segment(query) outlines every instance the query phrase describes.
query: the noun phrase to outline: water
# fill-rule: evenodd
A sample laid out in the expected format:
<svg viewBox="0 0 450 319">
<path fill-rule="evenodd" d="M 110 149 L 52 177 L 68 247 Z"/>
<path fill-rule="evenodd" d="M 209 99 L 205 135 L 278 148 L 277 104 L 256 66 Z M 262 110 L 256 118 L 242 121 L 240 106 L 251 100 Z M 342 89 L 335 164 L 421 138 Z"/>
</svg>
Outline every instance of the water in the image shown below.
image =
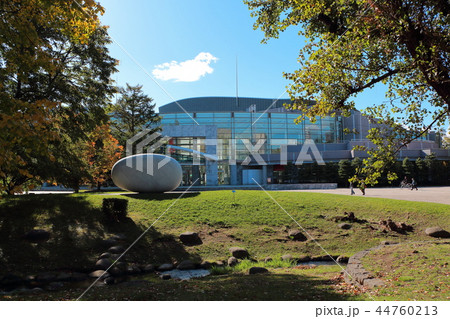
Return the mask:
<svg viewBox="0 0 450 319">
<path fill-rule="evenodd" d="M 180 270 L 174 269 L 176 270 L 166 271 L 161 273 L 170 275 L 172 279 L 188 280 L 192 278 L 199 278 L 204 277 L 210 275 L 210 271 L 208 270 L 203 269 L 187 270 Z"/>
<path fill-rule="evenodd" d="M 313 266 L 311 265 L 320 266 L 332 266 L 336 265 L 336 262 L 332 261 L 309 261 L 307 262 L 301 262 L 296 265 L 301 266 Z M 337 263 L 342 266 L 346 266 L 346 263 Z"/>
</svg>

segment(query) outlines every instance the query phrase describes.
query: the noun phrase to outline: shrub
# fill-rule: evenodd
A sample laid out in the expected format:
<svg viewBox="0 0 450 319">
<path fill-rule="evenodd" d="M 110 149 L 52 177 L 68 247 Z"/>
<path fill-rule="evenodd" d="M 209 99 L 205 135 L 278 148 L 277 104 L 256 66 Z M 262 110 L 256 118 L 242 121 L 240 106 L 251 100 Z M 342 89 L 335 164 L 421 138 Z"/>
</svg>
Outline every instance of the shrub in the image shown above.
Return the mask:
<svg viewBox="0 0 450 319">
<path fill-rule="evenodd" d="M 104 198 L 103 201 L 102 210 L 107 219 L 114 221 L 120 221 L 125 219 L 127 215 L 128 201 L 127 199 L 109 198 Z"/>
</svg>

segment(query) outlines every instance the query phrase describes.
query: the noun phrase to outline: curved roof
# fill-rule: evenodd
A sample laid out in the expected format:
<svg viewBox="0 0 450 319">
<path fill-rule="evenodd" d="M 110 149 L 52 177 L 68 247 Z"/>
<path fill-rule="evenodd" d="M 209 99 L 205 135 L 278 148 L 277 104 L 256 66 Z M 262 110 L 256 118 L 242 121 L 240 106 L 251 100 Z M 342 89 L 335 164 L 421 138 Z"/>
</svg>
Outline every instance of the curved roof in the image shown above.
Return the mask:
<svg viewBox="0 0 450 319">
<path fill-rule="evenodd" d="M 184 112 L 183 109 L 187 112 L 248 112 L 250 107 L 254 106 L 253 112 L 262 112 L 266 110 L 270 107 L 270 109 L 283 108 L 283 105 L 292 103 L 290 99 L 281 99 L 255 98 L 239 97 L 237 100 L 236 97 L 197 97 L 195 98 L 188 98 L 169 103 L 163 106 L 159 107 L 159 111 L 161 114 L 168 113 L 180 113 Z"/>
</svg>

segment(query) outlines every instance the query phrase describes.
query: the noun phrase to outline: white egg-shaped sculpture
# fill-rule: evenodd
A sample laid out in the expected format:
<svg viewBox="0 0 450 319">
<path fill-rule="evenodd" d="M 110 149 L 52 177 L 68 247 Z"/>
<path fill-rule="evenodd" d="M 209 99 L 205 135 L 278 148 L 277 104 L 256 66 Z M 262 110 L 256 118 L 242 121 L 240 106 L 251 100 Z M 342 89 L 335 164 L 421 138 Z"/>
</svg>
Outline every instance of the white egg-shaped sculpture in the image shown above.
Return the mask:
<svg viewBox="0 0 450 319">
<path fill-rule="evenodd" d="M 129 191 L 144 193 L 163 192 L 174 190 L 180 185 L 182 178 L 182 169 L 180 164 L 174 159 L 166 155 L 147 153 L 149 154 L 139 154 L 126 157 L 116 162 L 112 168 L 111 177 L 116 186 Z"/>
</svg>

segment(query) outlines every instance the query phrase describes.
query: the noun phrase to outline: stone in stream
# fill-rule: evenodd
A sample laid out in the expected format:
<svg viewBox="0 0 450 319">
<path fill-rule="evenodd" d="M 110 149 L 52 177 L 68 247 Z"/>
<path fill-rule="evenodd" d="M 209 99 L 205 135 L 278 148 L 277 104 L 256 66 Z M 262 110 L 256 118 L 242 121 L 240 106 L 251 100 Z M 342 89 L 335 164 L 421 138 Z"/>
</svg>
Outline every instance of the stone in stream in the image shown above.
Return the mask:
<svg viewBox="0 0 450 319">
<path fill-rule="evenodd" d="M 189 270 L 196 269 L 196 265 L 193 261 L 189 260 L 184 260 L 178 264 L 177 269 L 182 270 Z"/>
<path fill-rule="evenodd" d="M 202 241 L 197 232 L 185 232 L 181 234 L 180 234 L 179 238 L 182 243 L 188 246 L 202 245 Z"/>
<path fill-rule="evenodd" d="M 108 277 L 104 279 L 103 282 L 107 285 L 113 285 L 115 282 L 115 278 L 113 277 Z"/>
<path fill-rule="evenodd" d="M 161 265 L 156 269 L 159 271 L 168 271 L 174 269 L 174 265 L 171 263 L 166 263 Z"/>
<path fill-rule="evenodd" d="M 143 265 L 141 268 L 142 272 L 149 273 L 149 272 L 153 272 L 155 270 L 155 266 L 152 264 L 145 264 L 147 265 Z"/>
<path fill-rule="evenodd" d="M 113 246 L 108 249 L 108 252 L 114 254 L 122 254 L 125 250 L 125 248 L 123 246 L 119 245 L 117 246 Z"/>
<path fill-rule="evenodd" d="M 114 276 L 118 276 L 117 277 L 125 275 L 126 271 L 118 267 L 115 266 L 108 270 L 110 271 L 109 272 Z"/>
<path fill-rule="evenodd" d="M 210 269 L 212 267 L 212 263 L 208 261 L 202 261 L 200 264 L 200 268 L 205 269 Z"/>
<path fill-rule="evenodd" d="M 112 261 L 108 258 L 102 258 L 104 259 L 100 259 L 96 262 L 95 267 L 96 270 L 106 270 L 112 265 Z"/>
<path fill-rule="evenodd" d="M 426 229 L 425 232 L 427 235 L 432 237 L 439 238 L 450 238 L 450 233 L 440 227 L 436 226 L 437 227 L 431 227 Z"/>
<path fill-rule="evenodd" d="M 105 270 L 98 270 L 91 272 L 89 275 L 89 277 L 94 278 L 99 278 L 103 279 L 110 276 L 110 274 L 109 273 L 104 271 Z"/>
<path fill-rule="evenodd" d="M 282 256 L 281 255 L 281 259 L 284 261 L 293 261 L 294 259 L 292 255 L 290 254 L 286 254 Z"/>
<path fill-rule="evenodd" d="M 232 267 L 238 264 L 238 259 L 235 257 L 230 257 L 227 262 L 228 266 Z"/>
<path fill-rule="evenodd" d="M 231 247 L 229 250 L 233 257 L 240 259 L 244 259 L 249 257 L 249 254 L 247 250 L 243 248 L 239 247 Z"/>
<path fill-rule="evenodd" d="M 108 252 L 105 252 L 101 254 L 99 258 L 100 259 L 106 258 L 110 258 L 111 256 L 112 255 Z"/>
<path fill-rule="evenodd" d="M 298 241 L 306 241 L 307 239 L 305 235 L 299 230 L 290 230 L 287 236 L 293 240 Z"/>
</svg>

